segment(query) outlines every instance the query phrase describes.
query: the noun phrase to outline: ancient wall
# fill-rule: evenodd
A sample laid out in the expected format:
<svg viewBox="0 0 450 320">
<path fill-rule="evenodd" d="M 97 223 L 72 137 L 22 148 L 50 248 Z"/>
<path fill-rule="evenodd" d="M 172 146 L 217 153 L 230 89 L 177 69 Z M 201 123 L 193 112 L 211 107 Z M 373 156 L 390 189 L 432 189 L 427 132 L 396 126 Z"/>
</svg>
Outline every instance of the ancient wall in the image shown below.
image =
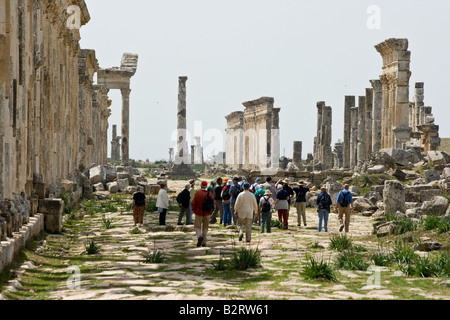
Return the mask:
<svg viewBox="0 0 450 320">
<path fill-rule="evenodd" d="M 89 165 L 94 162 L 102 164 L 106 161 L 105 152 L 108 109 L 108 100 L 105 91 L 101 88 L 93 88 L 92 78 L 98 67 L 94 50 L 81 50 L 79 44 L 80 36 L 79 29 L 66 27 L 70 15 L 66 9 L 71 5 L 76 5 L 81 11 L 81 27 L 91 20 L 84 0 L 0 0 L 0 200 L 25 191 L 30 195 L 33 189 L 33 182 L 44 182 L 49 194 L 59 196 L 57 186 L 63 179 L 72 177 L 76 170 Z"/>
</svg>

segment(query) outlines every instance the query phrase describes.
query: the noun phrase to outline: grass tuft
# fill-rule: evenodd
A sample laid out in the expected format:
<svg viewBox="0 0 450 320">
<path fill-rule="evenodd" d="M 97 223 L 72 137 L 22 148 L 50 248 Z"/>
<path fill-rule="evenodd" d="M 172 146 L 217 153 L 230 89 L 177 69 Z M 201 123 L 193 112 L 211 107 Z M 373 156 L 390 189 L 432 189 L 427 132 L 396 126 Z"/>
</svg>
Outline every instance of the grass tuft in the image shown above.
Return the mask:
<svg viewBox="0 0 450 320">
<path fill-rule="evenodd" d="M 303 263 L 303 269 L 300 273 L 308 280 L 323 280 L 335 282 L 338 282 L 337 276 L 335 271 L 331 265 L 327 263 L 322 260 L 317 262 L 314 257 L 310 257 L 307 261 Z"/>
</svg>

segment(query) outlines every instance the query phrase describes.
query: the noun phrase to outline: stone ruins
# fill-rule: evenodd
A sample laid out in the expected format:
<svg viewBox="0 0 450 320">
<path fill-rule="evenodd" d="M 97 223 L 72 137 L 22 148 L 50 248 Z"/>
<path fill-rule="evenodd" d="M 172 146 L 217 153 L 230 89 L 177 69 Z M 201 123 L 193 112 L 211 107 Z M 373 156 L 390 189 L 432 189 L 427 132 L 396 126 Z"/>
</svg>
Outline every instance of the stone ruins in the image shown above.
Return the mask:
<svg viewBox="0 0 450 320">
<path fill-rule="evenodd" d="M 22 0 L 14 1 L 0 0 L 0 228 L 0 239 L 4 241 L 9 238 L 38 213 L 45 215 L 45 226 L 48 231 L 60 231 L 64 203 L 58 197 L 66 193 L 89 196 L 93 188 L 89 175 L 89 170 L 97 165 L 107 165 L 107 136 L 111 102 L 108 97 L 109 89 L 121 89 L 123 97 L 123 112 L 122 137 L 118 137 L 114 127 L 113 159 L 118 157 L 118 146 L 122 138 L 122 164 L 127 165 L 129 160 L 129 107 L 130 79 L 136 72 L 138 55 L 124 54 L 120 68 L 100 69 L 94 50 L 80 48 L 80 30 L 67 25 L 71 14 L 66 12 L 70 3 L 80 9 L 80 28 L 88 23 L 90 16 L 84 0 L 62 1 L 28 1 Z M 94 74 L 98 74 L 98 83 L 93 82 Z"/>
<path fill-rule="evenodd" d="M 255 100 L 242 103 L 245 108 L 244 112 L 238 111 L 232 113 L 226 117 L 227 122 L 226 137 L 226 165 L 231 168 L 236 169 L 261 170 L 271 168 L 278 168 L 279 164 L 280 154 L 279 116 L 281 109 L 274 107 L 274 98 L 265 97 Z"/>
</svg>

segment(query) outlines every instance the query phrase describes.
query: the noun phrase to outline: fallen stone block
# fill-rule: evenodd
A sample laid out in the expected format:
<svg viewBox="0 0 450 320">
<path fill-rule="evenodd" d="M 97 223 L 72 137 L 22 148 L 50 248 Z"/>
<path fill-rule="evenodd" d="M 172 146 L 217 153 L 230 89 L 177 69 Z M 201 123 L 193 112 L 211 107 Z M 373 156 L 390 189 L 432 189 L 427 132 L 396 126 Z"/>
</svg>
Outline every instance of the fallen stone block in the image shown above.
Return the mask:
<svg viewBox="0 0 450 320">
<path fill-rule="evenodd" d="M 111 182 L 107 184 L 107 188 L 110 193 L 113 194 L 118 193 L 119 191 L 118 183 L 116 182 Z"/>
<path fill-rule="evenodd" d="M 104 183 L 106 180 L 106 172 L 103 166 L 95 166 L 89 170 L 90 183 L 93 185 L 100 183 Z"/>
<path fill-rule="evenodd" d="M 445 157 L 442 152 L 438 151 L 430 151 L 427 153 L 428 161 L 431 163 L 435 166 L 438 165 L 445 165 L 447 162 Z"/>
<path fill-rule="evenodd" d="M 64 210 L 64 204 L 63 200 L 59 199 L 45 199 L 43 200 L 39 200 L 39 205 L 38 212 L 44 214 L 44 220 L 45 230 L 50 233 L 62 233 L 62 217 Z"/>
<path fill-rule="evenodd" d="M 424 215 L 439 216 L 444 216 L 446 213 L 449 206 L 449 202 L 446 198 L 439 196 L 435 196 L 432 201 L 425 201 L 422 206 L 421 208 Z"/>
</svg>

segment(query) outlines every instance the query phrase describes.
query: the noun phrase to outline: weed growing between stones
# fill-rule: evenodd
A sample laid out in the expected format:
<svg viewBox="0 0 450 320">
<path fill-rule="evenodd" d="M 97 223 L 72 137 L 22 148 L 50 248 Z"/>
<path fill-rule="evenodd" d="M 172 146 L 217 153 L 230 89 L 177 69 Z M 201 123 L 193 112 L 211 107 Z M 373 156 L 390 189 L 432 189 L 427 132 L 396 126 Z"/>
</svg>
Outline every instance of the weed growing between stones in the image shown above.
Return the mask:
<svg viewBox="0 0 450 320">
<path fill-rule="evenodd" d="M 334 250 L 341 252 L 352 248 L 352 239 L 348 238 L 347 235 L 343 234 L 345 235 L 334 236 L 331 238 L 331 242 L 329 246 L 329 249 Z"/>
<path fill-rule="evenodd" d="M 165 259 L 166 261 L 166 254 L 158 249 L 156 248 L 152 251 L 150 251 L 142 253 L 142 256 L 144 259 L 143 263 L 150 264 L 156 263 L 154 264 L 163 263 Z"/>
<path fill-rule="evenodd" d="M 415 255 L 414 249 L 402 241 L 401 240 L 397 240 L 392 255 L 393 260 L 399 264 L 409 264 L 415 259 L 418 257 L 416 253 Z"/>
<path fill-rule="evenodd" d="M 134 227 L 134 228 L 130 230 L 130 234 L 141 234 L 143 233 L 138 227 Z"/>
<path fill-rule="evenodd" d="M 107 229 L 113 229 L 115 227 L 112 222 L 112 219 L 107 219 L 105 215 L 104 215 L 102 219 L 103 226 Z"/>
<path fill-rule="evenodd" d="M 90 240 L 85 246 L 86 251 L 88 255 L 93 255 L 99 253 L 100 249 L 100 247 L 94 240 Z"/>
<path fill-rule="evenodd" d="M 273 228 L 277 228 L 281 230 L 285 230 L 286 228 L 284 224 L 278 220 L 272 220 L 271 223 L 271 227 Z"/>
<path fill-rule="evenodd" d="M 333 268 L 330 264 L 323 261 L 323 258 L 319 263 L 314 257 L 310 257 L 306 262 L 303 262 L 303 270 L 299 273 L 308 280 L 323 280 L 335 282 L 339 282 L 338 281 L 335 270 Z"/>
<path fill-rule="evenodd" d="M 243 248 L 236 249 L 229 263 L 231 269 L 242 270 L 240 271 L 246 270 L 250 268 L 256 268 L 260 267 L 261 259 L 261 253 L 258 248 L 254 249 L 241 247 Z"/>
<path fill-rule="evenodd" d="M 375 251 L 373 251 L 370 257 L 371 261 L 377 266 L 386 266 L 390 263 L 392 262 L 393 258 L 391 254 L 385 250 L 384 250 L 380 248 Z"/>
<path fill-rule="evenodd" d="M 347 250 L 343 251 L 338 255 L 336 263 L 336 268 L 340 269 L 349 270 L 358 270 L 367 271 L 369 264 L 365 262 L 362 256 L 354 251 L 355 250 L 349 249 L 351 250 Z"/>
</svg>

